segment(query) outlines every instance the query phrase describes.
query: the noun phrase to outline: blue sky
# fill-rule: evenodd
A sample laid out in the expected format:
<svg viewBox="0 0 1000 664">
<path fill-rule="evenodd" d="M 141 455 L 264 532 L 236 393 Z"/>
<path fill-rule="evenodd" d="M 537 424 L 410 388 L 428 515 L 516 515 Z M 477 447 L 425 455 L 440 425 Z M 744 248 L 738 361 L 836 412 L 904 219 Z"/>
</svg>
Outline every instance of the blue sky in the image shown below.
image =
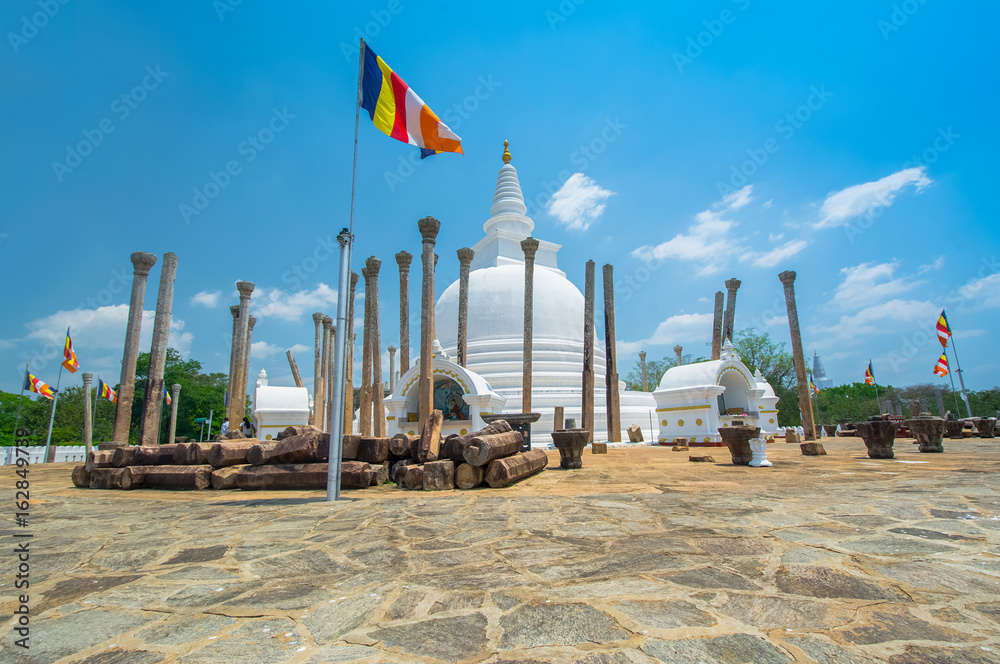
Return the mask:
<svg viewBox="0 0 1000 664">
<path fill-rule="evenodd" d="M 860 380 L 871 357 L 880 383 L 948 382 L 930 374 L 941 349 L 932 331 L 939 310 L 947 307 L 969 389 L 993 387 L 1000 364 L 993 349 L 1000 297 L 996 208 L 998 66 L 995 34 L 1000 7 L 990 2 L 869 1 L 819 5 L 732 0 L 692 3 L 507 2 L 270 3 L 230 0 L 176 3 L 51 0 L 11 0 L 0 7 L 4 131 L 0 137 L 4 213 L 0 222 L 0 278 L 5 286 L 0 331 L 0 389 L 16 391 L 27 359 L 41 379 L 54 382 L 59 361 L 51 359 L 70 323 L 82 367 L 118 381 L 133 250 L 179 254 L 171 344 L 212 371 L 227 372 L 236 279 L 254 281 L 255 344 L 250 376 L 265 367 L 275 384 L 292 384 L 283 350 L 293 348 L 311 385 L 312 311 L 336 311 L 337 258 L 326 250 L 349 215 L 358 37 L 364 38 L 462 138 L 465 156 L 443 154 L 418 162 L 415 148 L 384 137 L 362 116 L 357 190 L 355 271 L 370 254 L 382 259 L 381 340 L 398 345 L 395 252 L 420 253 L 416 220 L 430 214 L 440 219 L 438 293 L 459 274 L 455 250 L 481 238 L 506 137 L 540 238 L 563 244 L 559 266 L 582 288 L 585 260 L 615 264 L 620 363 L 625 373 L 638 350 L 669 357 L 676 342 L 695 355 L 708 353 L 713 295 L 728 277 L 740 278 L 736 328 L 752 326 L 789 340 L 778 272 L 794 269 L 805 352 L 819 351 L 835 383 Z M 142 349 L 148 350 L 160 260 L 149 277 Z M 414 308 L 413 341 L 420 337 Z"/>
</svg>

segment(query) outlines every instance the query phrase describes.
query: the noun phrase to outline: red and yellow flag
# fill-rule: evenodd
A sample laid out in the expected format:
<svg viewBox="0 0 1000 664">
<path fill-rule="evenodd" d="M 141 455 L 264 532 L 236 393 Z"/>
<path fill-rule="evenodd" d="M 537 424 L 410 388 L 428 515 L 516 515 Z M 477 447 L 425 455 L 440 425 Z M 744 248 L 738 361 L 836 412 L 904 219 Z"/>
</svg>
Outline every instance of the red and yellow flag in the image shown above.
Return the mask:
<svg viewBox="0 0 1000 664">
<path fill-rule="evenodd" d="M 49 399 L 54 399 L 55 390 L 50 386 L 37 378 L 29 372 L 26 372 L 25 378 L 24 389 L 33 392 L 37 393 Z"/>
<path fill-rule="evenodd" d="M 934 374 L 942 377 L 948 375 L 949 369 L 946 353 L 942 353 L 933 370 Z"/>
<path fill-rule="evenodd" d="M 870 362 L 866 370 L 865 375 L 865 384 L 874 385 L 875 383 L 875 378 L 873 372 L 872 363 Z"/>
<path fill-rule="evenodd" d="M 444 152 L 462 153 L 461 140 L 384 61 L 368 47 L 364 45 L 361 106 L 367 111 L 376 127 L 388 136 L 421 148 L 421 158 Z"/>
<path fill-rule="evenodd" d="M 117 393 L 99 378 L 98 389 L 98 395 L 114 403 L 117 403 Z"/>
<path fill-rule="evenodd" d="M 947 348 L 949 339 L 952 335 L 952 333 L 946 317 L 945 310 L 942 310 L 936 325 L 939 340 L 944 348 Z"/>
<path fill-rule="evenodd" d="M 73 347 L 70 335 L 70 329 L 68 326 L 64 347 L 64 360 L 61 365 L 74 374 L 79 368 L 79 364 Z"/>
<path fill-rule="evenodd" d="M 809 385 L 812 392 L 819 394 L 819 390 L 814 383 L 811 377 L 809 379 Z"/>
</svg>

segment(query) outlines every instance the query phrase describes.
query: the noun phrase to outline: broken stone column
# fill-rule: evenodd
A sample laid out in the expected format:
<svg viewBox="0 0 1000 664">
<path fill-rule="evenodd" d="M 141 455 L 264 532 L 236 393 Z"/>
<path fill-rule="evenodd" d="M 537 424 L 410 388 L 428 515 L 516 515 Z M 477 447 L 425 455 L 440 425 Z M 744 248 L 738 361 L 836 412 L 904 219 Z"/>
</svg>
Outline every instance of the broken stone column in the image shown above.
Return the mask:
<svg viewBox="0 0 1000 664">
<path fill-rule="evenodd" d="M 584 338 L 582 385 L 582 410 L 581 419 L 582 427 L 590 432 L 589 440 L 593 442 L 594 424 L 594 359 L 595 341 L 594 337 L 595 325 L 594 319 L 595 309 L 595 262 L 590 260 L 586 262 L 585 273 L 585 303 L 583 340 Z"/>
<path fill-rule="evenodd" d="M 613 268 L 612 264 L 604 264 L 603 269 L 604 282 L 603 287 L 605 305 L 606 357 L 606 377 L 608 442 L 621 442 L 620 406 L 619 395 L 619 379 L 617 371 L 614 297 Z"/>
<path fill-rule="evenodd" d="M 83 372 L 82 374 L 84 405 L 84 421 L 83 434 L 85 451 L 88 456 L 92 450 L 92 439 L 93 433 L 92 426 L 93 422 L 91 393 L 92 389 L 92 382 L 93 374 L 89 372 Z"/>
<path fill-rule="evenodd" d="M 724 319 L 723 309 L 724 303 L 724 294 L 719 290 L 715 295 L 715 303 L 713 323 L 712 352 L 711 360 L 720 360 L 721 354 Z"/>
<path fill-rule="evenodd" d="M 463 247 L 457 250 L 457 255 L 460 262 L 459 292 L 458 335 L 457 362 L 462 367 L 466 367 L 467 357 L 468 297 L 470 266 L 475 254 L 472 249 Z"/>
<path fill-rule="evenodd" d="M 175 443 L 177 416 L 179 400 L 179 394 L 181 387 L 179 384 L 173 384 L 171 390 L 171 414 L 168 437 L 168 445 L 174 445 Z"/>
<path fill-rule="evenodd" d="M 371 322 L 370 341 L 372 352 L 372 374 L 371 378 L 372 394 L 373 427 L 372 432 L 375 437 L 384 437 L 386 425 L 384 403 L 384 387 L 382 379 L 381 356 L 379 297 L 379 286 L 378 279 L 381 261 L 372 255 L 366 262 L 370 277 L 371 292 L 370 296 L 371 306 Z M 366 304 L 369 299 L 369 295 L 366 291 Z"/>
<path fill-rule="evenodd" d="M 683 360 L 682 351 L 683 349 L 681 345 L 675 345 L 673 348 L 676 358 L 676 366 L 681 366 L 684 364 Z"/>
<path fill-rule="evenodd" d="M 532 353 L 533 331 L 533 283 L 534 261 L 539 244 L 537 239 L 529 237 L 522 240 L 520 244 L 525 257 L 524 298 L 523 344 L 522 408 L 522 413 L 532 413 Z"/>
<path fill-rule="evenodd" d="M 433 380 L 432 376 L 434 331 L 434 271 L 435 261 L 434 248 L 437 235 L 440 229 L 440 222 L 429 216 L 418 221 L 418 226 L 422 239 L 422 260 L 423 268 L 421 310 L 421 335 L 419 397 L 419 418 L 421 425 L 425 424 L 432 411 L 433 403 Z"/>
<path fill-rule="evenodd" d="M 355 292 L 359 275 L 352 272 L 351 277 L 347 324 L 348 345 L 345 366 L 345 394 L 344 429 L 345 435 L 352 435 L 354 431 L 353 421 L 354 417 L 354 399 L 353 366 L 355 338 L 354 328 Z"/>
<path fill-rule="evenodd" d="M 246 386 L 250 370 L 250 360 L 252 344 L 252 335 L 257 319 L 251 315 L 248 322 L 246 343 L 241 364 L 241 385 L 244 407 L 243 411 L 240 417 L 240 421 L 245 416 Z M 234 424 L 231 419 L 231 427 L 239 424 L 238 422 Z"/>
<path fill-rule="evenodd" d="M 143 445 L 151 446 L 159 444 L 159 439 L 164 389 L 163 375 L 169 340 L 169 331 L 172 309 L 172 304 L 178 259 L 174 253 L 168 251 L 163 258 L 154 324 L 145 399 L 143 406 L 143 429 L 139 438 Z"/>
<path fill-rule="evenodd" d="M 645 351 L 641 351 L 638 353 L 640 360 L 640 365 L 642 385 L 642 391 L 649 391 L 648 386 L 648 376 L 646 362 L 646 357 L 647 353 Z"/>
<path fill-rule="evenodd" d="M 233 326 L 232 331 L 229 372 L 227 378 L 227 389 L 226 394 L 231 395 L 235 393 L 234 387 L 237 380 L 239 335 L 240 328 L 239 315 L 239 305 L 234 305 L 229 308 L 233 319 Z"/>
<path fill-rule="evenodd" d="M 371 273 L 367 266 L 362 269 L 362 277 L 364 281 L 364 309 L 363 314 L 361 383 L 359 393 L 359 432 L 361 436 L 367 437 L 372 435 L 371 423 L 372 417 L 372 356 L 373 352 L 370 332 L 372 324 L 371 317 Z"/>
<path fill-rule="evenodd" d="M 410 367 L 409 338 L 409 307 L 408 284 L 408 275 L 413 256 L 404 250 L 394 255 L 399 268 L 400 292 L 400 374 L 405 373 Z"/>
<path fill-rule="evenodd" d="M 146 252 L 134 252 L 130 257 L 134 269 L 133 280 L 124 347 L 121 377 L 119 386 L 113 437 L 114 441 L 128 442 L 131 423 L 131 415 L 134 392 L 135 372 L 138 354 L 138 347 L 147 279 L 150 268 L 156 263 L 156 256 Z"/>
<path fill-rule="evenodd" d="M 294 355 L 293 351 L 290 349 L 286 349 L 286 357 L 288 361 L 291 373 L 296 387 L 300 388 L 304 387 Z"/>
<path fill-rule="evenodd" d="M 737 290 L 741 284 L 740 280 L 733 278 L 726 281 L 725 284 L 728 292 L 726 309 L 725 314 L 725 320 L 724 339 L 728 339 L 732 342 L 734 330 L 735 312 Z"/>
<path fill-rule="evenodd" d="M 253 283 L 246 281 L 240 281 L 236 283 L 240 298 L 239 311 L 238 316 L 239 320 L 238 341 L 235 354 L 236 358 L 234 372 L 236 376 L 234 380 L 233 389 L 230 391 L 227 412 L 231 428 L 238 426 L 245 413 L 247 375 L 241 361 L 245 355 L 245 348 L 248 342 L 250 297 L 255 287 Z"/>
<path fill-rule="evenodd" d="M 805 440 L 810 441 L 815 440 L 815 429 L 810 401 L 811 395 L 802 346 L 801 336 L 794 291 L 795 271 L 786 271 L 779 274 L 779 278 L 784 287 L 794 362 L 798 389 L 799 401 Z M 736 291 L 731 291 L 734 297 Z"/>
<path fill-rule="evenodd" d="M 397 350 L 396 346 L 391 345 L 387 348 L 389 355 L 389 388 L 390 392 L 394 391 L 396 379 L 395 364 L 395 354 Z"/>
<path fill-rule="evenodd" d="M 319 396 L 314 398 L 315 425 L 326 433 L 327 429 L 326 417 L 327 411 L 329 373 L 332 355 L 331 351 L 333 344 L 333 322 L 332 317 L 324 315 L 322 322 L 323 330 L 322 337 Z"/>
<path fill-rule="evenodd" d="M 323 314 L 320 312 L 313 312 L 312 317 L 314 322 L 315 332 L 314 365 L 314 374 L 313 397 L 314 405 L 312 414 L 310 416 L 309 423 L 316 426 L 317 414 L 316 404 L 318 404 L 321 392 L 322 371 L 323 325 Z"/>
</svg>

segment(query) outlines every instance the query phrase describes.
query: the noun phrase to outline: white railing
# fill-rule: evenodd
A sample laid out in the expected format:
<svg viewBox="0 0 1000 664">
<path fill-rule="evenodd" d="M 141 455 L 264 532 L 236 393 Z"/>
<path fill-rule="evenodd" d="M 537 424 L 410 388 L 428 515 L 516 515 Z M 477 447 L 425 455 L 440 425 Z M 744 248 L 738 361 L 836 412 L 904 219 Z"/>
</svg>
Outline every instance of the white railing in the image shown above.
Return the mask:
<svg viewBox="0 0 1000 664">
<path fill-rule="evenodd" d="M 86 458 L 86 446 L 59 446 L 55 448 L 54 462 L 84 462 Z M 0 447 L 0 465 L 15 465 L 17 457 L 26 458 L 22 452 L 19 456 L 13 447 Z M 24 449 L 28 450 L 27 458 L 31 465 L 43 463 L 45 459 L 45 448 L 33 446 Z"/>
</svg>

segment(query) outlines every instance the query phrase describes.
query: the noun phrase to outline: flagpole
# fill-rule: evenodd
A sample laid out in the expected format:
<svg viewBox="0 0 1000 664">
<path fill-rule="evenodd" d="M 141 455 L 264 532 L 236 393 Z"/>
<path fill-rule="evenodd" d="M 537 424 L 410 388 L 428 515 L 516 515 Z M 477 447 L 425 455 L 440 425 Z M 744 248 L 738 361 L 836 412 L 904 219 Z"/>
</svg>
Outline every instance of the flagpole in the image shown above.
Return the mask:
<svg viewBox="0 0 1000 664">
<path fill-rule="evenodd" d="M 44 462 L 48 462 L 48 457 L 54 420 L 54 415 L 59 395 L 59 390 L 61 382 L 61 374 L 64 366 L 60 363 L 60 368 L 57 379 L 57 384 L 50 413 L 50 419 L 44 453 Z"/>
<path fill-rule="evenodd" d="M 965 403 L 968 413 L 968 417 L 972 418 L 971 408 L 968 399 L 959 359 L 957 353 L 957 348 L 954 342 L 954 333 L 952 333 L 950 337 L 952 341 L 952 350 L 955 357 L 956 365 L 956 370 L 958 374 L 962 398 Z"/>
<path fill-rule="evenodd" d="M 879 403 L 879 399 L 877 381 L 874 375 L 873 364 L 871 358 L 869 364 L 872 369 L 871 373 L 872 375 L 873 385 L 875 389 L 876 397 L 876 401 L 878 408 L 879 414 L 881 414 L 881 407 Z"/>
<path fill-rule="evenodd" d="M 337 236 L 341 248 L 336 327 L 334 349 L 334 366 L 332 386 L 333 416 L 330 425 L 330 443 L 327 484 L 327 501 L 336 501 L 340 498 L 341 466 L 345 410 L 345 371 L 353 368 L 346 367 L 347 341 L 351 335 L 348 326 L 353 325 L 353 321 L 347 321 L 351 259 L 353 246 L 360 109 L 363 101 L 363 82 L 366 45 L 362 37 L 359 47 L 359 67 L 356 105 L 352 181 L 349 226 Z"/>
<path fill-rule="evenodd" d="M 17 431 L 19 427 L 19 420 L 24 393 L 24 387 L 28 377 L 28 371 L 29 363 L 26 362 L 25 373 L 24 379 L 23 379 L 19 398 L 14 430 L 13 433 L 12 444 L 13 448 L 17 446 Z"/>
<path fill-rule="evenodd" d="M 960 411 L 960 407 L 958 397 L 958 393 L 955 387 L 954 380 L 953 372 L 949 370 L 948 373 L 953 391 L 953 395 L 955 399 L 956 409 L 956 414 Z"/>
</svg>

